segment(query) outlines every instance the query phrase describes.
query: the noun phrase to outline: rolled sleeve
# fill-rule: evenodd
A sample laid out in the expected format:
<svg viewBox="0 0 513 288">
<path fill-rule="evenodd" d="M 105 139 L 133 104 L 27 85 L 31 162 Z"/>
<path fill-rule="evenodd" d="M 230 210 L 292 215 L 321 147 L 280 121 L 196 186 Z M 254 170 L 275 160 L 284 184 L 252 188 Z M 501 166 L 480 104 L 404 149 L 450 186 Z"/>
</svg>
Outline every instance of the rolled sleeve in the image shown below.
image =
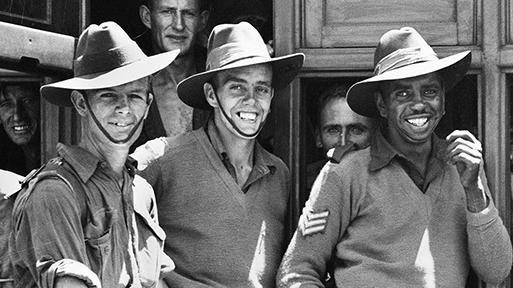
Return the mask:
<svg viewBox="0 0 513 288">
<path fill-rule="evenodd" d="M 13 212 L 13 232 L 12 236 L 13 264 L 17 267 L 23 267 L 22 270 L 29 271 L 32 277 L 40 287 L 48 287 L 53 288 L 55 277 L 66 272 L 67 262 L 62 259 L 67 259 L 83 263 L 87 268 L 88 263 L 81 223 L 80 208 L 72 192 L 66 184 L 56 179 L 46 179 L 37 184 L 33 190 L 26 190 L 24 194 L 18 195 Z M 15 275 L 26 273 L 23 271 L 15 271 Z M 28 275 L 18 275 L 18 277 L 25 277 Z"/>
<path fill-rule="evenodd" d="M 486 183 L 486 179 L 480 189 L 485 189 L 485 192 L 489 199 L 488 207 L 478 213 L 473 213 L 467 210 L 467 226 L 469 253 L 471 265 L 479 277 L 486 282 L 490 284 L 496 284 L 500 283 L 509 275 L 512 263 L 512 248 L 510 238 L 505 227 L 491 198 Z"/>
</svg>

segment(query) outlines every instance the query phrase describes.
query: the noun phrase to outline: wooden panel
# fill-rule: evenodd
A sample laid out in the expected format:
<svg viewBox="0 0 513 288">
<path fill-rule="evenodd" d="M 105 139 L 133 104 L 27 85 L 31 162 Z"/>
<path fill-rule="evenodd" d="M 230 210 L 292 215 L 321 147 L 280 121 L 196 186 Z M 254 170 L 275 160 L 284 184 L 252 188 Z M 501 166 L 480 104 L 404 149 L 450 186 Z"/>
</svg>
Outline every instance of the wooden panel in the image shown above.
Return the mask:
<svg viewBox="0 0 513 288">
<path fill-rule="evenodd" d="M 389 30 L 407 26 L 411 26 L 417 29 L 431 45 L 466 45 L 475 44 L 477 40 L 476 32 L 477 20 L 477 4 L 475 0 L 435 0 L 431 1 L 419 0 L 383 0 L 379 1 L 373 0 L 304 0 L 304 47 L 374 47 L 383 33 Z"/>
<path fill-rule="evenodd" d="M 78 36 L 82 29 L 81 23 L 81 15 L 82 11 L 81 6 L 88 1 L 78 0 L 39 0 L 28 1 L 11 0 L 7 1 L 0 1 L 0 20 L 6 22 L 20 25 L 73 36 Z"/>
<path fill-rule="evenodd" d="M 362 70 L 372 72 L 373 66 L 374 48 L 343 48 L 325 49 L 319 48 L 317 49 L 299 49 L 298 52 L 305 53 L 306 57 L 303 67 L 303 71 L 330 71 L 334 70 L 341 71 L 360 71 Z M 435 50 L 439 56 L 441 58 L 467 50 L 472 50 L 472 67 L 481 67 L 482 63 L 482 53 L 478 46 L 464 46 L 462 47 L 435 47 Z M 513 62 L 513 50 L 510 55 L 512 56 L 509 60 L 512 64 Z"/>
<path fill-rule="evenodd" d="M 511 1 L 507 0 L 503 0 L 501 1 L 502 7 L 502 14 L 504 26 L 500 28 L 502 28 L 505 38 L 505 44 L 509 44 L 509 45 L 513 44 L 513 31 L 512 27 L 513 19 L 513 5 L 511 5 Z"/>
</svg>

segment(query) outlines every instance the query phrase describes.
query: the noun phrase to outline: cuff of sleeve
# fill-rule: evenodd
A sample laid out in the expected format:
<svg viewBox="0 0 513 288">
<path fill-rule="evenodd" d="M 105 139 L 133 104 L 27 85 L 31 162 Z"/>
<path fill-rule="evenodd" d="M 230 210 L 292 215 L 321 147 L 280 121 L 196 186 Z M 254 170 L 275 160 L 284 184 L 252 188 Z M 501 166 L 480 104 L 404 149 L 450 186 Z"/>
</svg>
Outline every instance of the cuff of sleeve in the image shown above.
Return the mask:
<svg viewBox="0 0 513 288">
<path fill-rule="evenodd" d="M 46 287 L 54 287 L 57 278 L 59 277 L 68 276 L 77 278 L 83 281 L 88 287 L 97 288 L 101 288 L 101 283 L 99 279 L 95 273 L 82 263 L 75 260 L 69 259 L 62 259 L 52 264 L 47 271 L 44 283 L 45 282 L 50 285 Z"/>
<path fill-rule="evenodd" d="M 467 213 L 467 219 L 468 225 L 473 226 L 482 226 L 487 224 L 491 222 L 497 218 L 498 216 L 498 211 L 494 205 L 492 200 L 490 198 L 489 201 L 488 208 L 487 206 L 484 210 L 474 213 L 467 210 L 466 215 Z"/>
</svg>

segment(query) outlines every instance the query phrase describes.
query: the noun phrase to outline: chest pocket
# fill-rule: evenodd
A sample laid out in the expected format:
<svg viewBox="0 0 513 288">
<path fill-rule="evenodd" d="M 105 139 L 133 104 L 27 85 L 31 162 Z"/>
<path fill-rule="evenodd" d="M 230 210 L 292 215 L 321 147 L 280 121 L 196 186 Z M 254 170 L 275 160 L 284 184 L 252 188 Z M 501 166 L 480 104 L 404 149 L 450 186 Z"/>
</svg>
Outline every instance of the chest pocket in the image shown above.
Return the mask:
<svg viewBox="0 0 513 288">
<path fill-rule="evenodd" d="M 165 237 L 166 237 L 165 233 L 159 225 L 153 220 L 148 211 L 136 203 L 134 203 L 135 218 L 137 233 L 137 250 L 138 248 L 137 258 L 139 267 L 139 271 L 143 287 L 156 287 L 161 271 L 164 273 L 172 271 L 174 268 L 174 264 L 168 256 L 164 254 L 163 250 Z"/>
<path fill-rule="evenodd" d="M 105 271 L 107 262 L 113 257 L 112 244 L 112 227 L 116 219 L 116 213 L 112 209 L 106 208 L 102 208 L 95 211 L 91 216 L 84 230 L 84 235 L 86 244 L 88 247 L 87 251 L 92 270 L 97 272 L 101 280 L 103 275 L 109 272 Z"/>
</svg>

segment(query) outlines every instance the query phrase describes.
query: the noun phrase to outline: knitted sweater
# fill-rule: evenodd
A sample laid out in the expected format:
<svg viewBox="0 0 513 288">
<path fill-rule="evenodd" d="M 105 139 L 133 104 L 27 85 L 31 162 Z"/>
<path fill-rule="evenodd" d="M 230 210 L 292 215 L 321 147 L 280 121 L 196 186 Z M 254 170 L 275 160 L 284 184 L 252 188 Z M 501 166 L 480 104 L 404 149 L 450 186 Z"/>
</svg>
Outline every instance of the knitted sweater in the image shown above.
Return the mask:
<svg viewBox="0 0 513 288">
<path fill-rule="evenodd" d="M 284 257 L 277 280 L 280 287 L 322 287 L 328 261 L 334 259 L 334 276 L 337 287 L 464 287 L 470 265 L 482 279 L 491 283 L 501 282 L 508 274 L 511 266 L 511 244 L 506 230 L 491 199 L 488 207 L 480 213 L 469 213 L 466 208 L 465 192 L 461 185 L 456 167 L 440 160 L 441 173 L 431 181 L 425 193 L 417 187 L 395 158 L 383 167 L 369 168 L 373 156 L 370 148 L 346 155 L 340 164 L 327 164 L 312 187 L 312 192 L 301 217 L 299 227 Z M 482 188 L 489 194 L 485 178 L 481 178 Z M 317 220 L 326 220 L 324 225 Z M 442 148 L 434 153 L 441 154 Z"/>
<path fill-rule="evenodd" d="M 283 162 L 256 144 L 254 167 L 246 184 L 249 188 L 243 193 L 222 162 L 212 145 L 203 128 L 174 138 L 168 138 L 169 146 L 165 154 L 144 170 L 143 175 L 155 188 L 158 206 L 160 224 L 167 234 L 165 251 L 177 265 L 173 275 L 165 279 L 169 287 L 274 287 L 276 272 L 282 257 L 287 203 L 289 195 L 289 173 Z"/>
</svg>

